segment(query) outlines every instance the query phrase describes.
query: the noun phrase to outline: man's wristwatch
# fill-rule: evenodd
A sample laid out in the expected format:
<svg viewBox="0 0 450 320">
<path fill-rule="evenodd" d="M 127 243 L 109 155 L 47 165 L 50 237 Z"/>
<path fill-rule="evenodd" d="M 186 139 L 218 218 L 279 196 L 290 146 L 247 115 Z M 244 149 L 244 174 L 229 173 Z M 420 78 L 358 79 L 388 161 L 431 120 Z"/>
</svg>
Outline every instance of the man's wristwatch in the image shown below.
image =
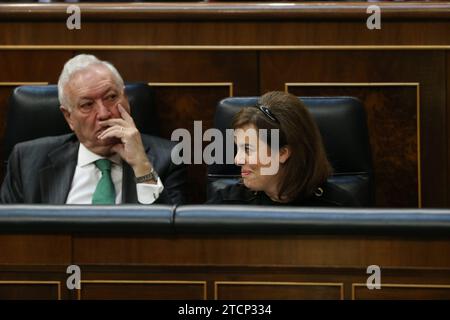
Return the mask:
<svg viewBox="0 0 450 320">
<path fill-rule="evenodd" d="M 152 168 L 151 172 L 148 174 L 143 176 L 137 177 L 135 178 L 135 182 L 138 183 L 142 183 L 150 181 L 155 181 L 156 183 L 158 179 L 158 175 L 154 169 Z"/>
</svg>

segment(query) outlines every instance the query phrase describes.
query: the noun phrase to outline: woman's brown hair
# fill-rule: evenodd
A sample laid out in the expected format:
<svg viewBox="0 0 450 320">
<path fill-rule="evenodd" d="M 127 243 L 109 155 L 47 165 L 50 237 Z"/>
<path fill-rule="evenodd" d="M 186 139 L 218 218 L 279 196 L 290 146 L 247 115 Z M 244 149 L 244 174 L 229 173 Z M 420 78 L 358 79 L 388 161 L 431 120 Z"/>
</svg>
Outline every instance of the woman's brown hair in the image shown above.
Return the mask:
<svg viewBox="0 0 450 320">
<path fill-rule="evenodd" d="M 260 99 L 256 107 L 246 107 L 239 111 L 233 119 L 233 128 L 237 129 L 249 125 L 253 125 L 258 129 L 279 129 L 279 147 L 289 146 L 291 151 L 289 159 L 281 165 L 280 178 L 280 185 L 278 197 L 291 201 L 299 197 L 309 197 L 320 185 L 324 183 L 332 172 L 332 168 L 328 161 L 319 130 L 314 120 L 302 101 L 297 97 L 288 93 L 277 91 L 265 93 Z"/>
</svg>

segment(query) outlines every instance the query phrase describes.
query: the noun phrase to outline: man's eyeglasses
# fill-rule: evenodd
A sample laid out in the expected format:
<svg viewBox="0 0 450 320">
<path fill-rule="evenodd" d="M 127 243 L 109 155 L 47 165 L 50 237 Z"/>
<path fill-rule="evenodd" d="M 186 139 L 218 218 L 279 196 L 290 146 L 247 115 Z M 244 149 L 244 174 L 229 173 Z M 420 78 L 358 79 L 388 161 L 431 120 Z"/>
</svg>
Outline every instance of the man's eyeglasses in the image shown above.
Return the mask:
<svg viewBox="0 0 450 320">
<path fill-rule="evenodd" d="M 279 123 L 278 119 L 276 118 L 270 110 L 270 109 L 258 103 L 254 106 L 257 108 L 267 117 L 271 120 L 275 122 Z"/>
</svg>

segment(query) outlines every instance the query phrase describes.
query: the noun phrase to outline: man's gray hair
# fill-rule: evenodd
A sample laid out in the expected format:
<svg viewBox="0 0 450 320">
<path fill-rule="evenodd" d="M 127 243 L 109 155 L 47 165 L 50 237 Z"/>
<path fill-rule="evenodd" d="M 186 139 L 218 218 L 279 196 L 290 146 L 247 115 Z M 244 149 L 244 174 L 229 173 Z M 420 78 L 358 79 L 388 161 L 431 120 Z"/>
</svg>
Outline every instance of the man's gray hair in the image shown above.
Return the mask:
<svg viewBox="0 0 450 320">
<path fill-rule="evenodd" d="M 93 55 L 83 54 L 79 54 L 66 62 L 58 80 L 58 95 L 59 101 L 61 105 L 67 107 L 70 111 L 72 108 L 72 101 L 69 101 L 65 93 L 65 88 L 67 84 L 75 73 L 80 71 L 86 69 L 92 65 L 102 65 L 109 69 L 113 76 L 117 86 L 121 89 L 125 86 L 122 78 L 116 68 L 110 63 L 106 61 L 102 61 Z"/>
</svg>

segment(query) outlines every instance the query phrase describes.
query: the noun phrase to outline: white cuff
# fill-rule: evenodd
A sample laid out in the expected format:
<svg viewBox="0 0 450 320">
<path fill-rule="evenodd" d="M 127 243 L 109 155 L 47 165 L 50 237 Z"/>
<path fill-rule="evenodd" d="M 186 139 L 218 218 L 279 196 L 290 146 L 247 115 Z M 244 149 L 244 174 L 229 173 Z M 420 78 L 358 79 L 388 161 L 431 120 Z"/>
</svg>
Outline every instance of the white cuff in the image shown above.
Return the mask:
<svg viewBox="0 0 450 320">
<path fill-rule="evenodd" d="M 140 183 L 136 184 L 137 192 L 137 197 L 140 204 L 151 204 L 158 199 L 158 198 L 160 194 L 164 189 L 164 187 L 159 177 L 156 184 L 142 183 Z"/>
</svg>

